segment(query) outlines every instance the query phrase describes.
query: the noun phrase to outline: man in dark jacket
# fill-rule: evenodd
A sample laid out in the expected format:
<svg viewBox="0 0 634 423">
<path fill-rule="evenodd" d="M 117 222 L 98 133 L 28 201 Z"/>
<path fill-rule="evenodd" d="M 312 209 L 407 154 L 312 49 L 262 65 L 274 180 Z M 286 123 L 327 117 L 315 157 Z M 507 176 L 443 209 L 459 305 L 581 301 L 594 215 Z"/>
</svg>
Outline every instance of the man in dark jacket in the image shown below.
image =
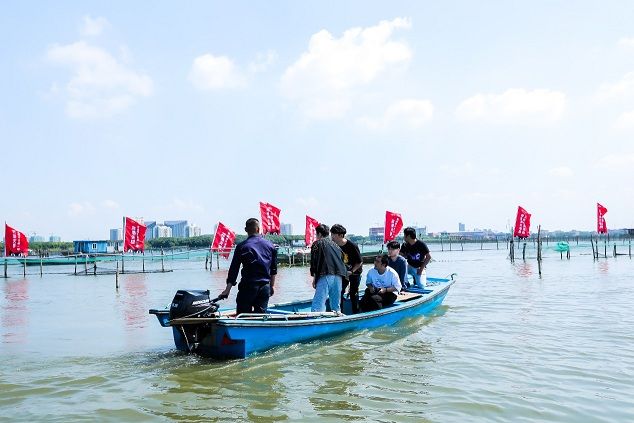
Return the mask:
<svg viewBox="0 0 634 423">
<path fill-rule="evenodd" d="M 274 294 L 274 287 L 277 270 L 277 249 L 270 241 L 260 236 L 260 223 L 256 218 L 251 218 L 246 221 L 245 228 L 248 238 L 236 246 L 229 270 L 225 289 L 219 296 L 223 298 L 227 298 L 232 288 L 236 283 L 240 266 L 242 265 L 241 279 L 238 285 L 238 293 L 236 299 L 237 306 L 236 313 L 265 313 L 268 306 L 269 297 Z"/>
<path fill-rule="evenodd" d="M 355 314 L 359 312 L 359 288 L 362 271 L 362 257 L 359 248 L 356 244 L 345 237 L 347 232 L 345 227 L 340 224 L 335 224 L 330 228 L 331 238 L 341 249 L 343 253 L 343 260 L 347 271 L 347 275 L 342 281 L 342 306 L 343 304 L 343 296 L 347 287 L 349 286 L 349 291 L 352 313 Z"/>
<path fill-rule="evenodd" d="M 342 250 L 328 237 L 329 233 L 329 228 L 326 224 L 321 224 L 316 227 L 317 240 L 311 245 L 311 259 L 310 272 L 313 277 L 313 287 L 315 291 L 311 309 L 313 311 L 326 311 L 326 300 L 330 299 L 330 309 L 335 312 L 340 312 L 340 300 L 342 285 L 342 278 L 346 276 L 347 272 L 342 257 Z"/>
</svg>

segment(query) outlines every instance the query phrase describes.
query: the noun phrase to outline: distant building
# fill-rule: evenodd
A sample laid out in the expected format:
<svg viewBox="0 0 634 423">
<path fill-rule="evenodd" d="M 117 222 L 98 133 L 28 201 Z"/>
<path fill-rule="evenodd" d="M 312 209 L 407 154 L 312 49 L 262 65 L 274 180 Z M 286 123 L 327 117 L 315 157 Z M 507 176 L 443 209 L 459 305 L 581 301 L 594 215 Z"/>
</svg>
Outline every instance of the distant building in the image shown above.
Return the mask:
<svg viewBox="0 0 634 423">
<path fill-rule="evenodd" d="M 61 242 L 61 237 L 56 235 L 50 235 L 49 240 L 49 242 Z"/>
<path fill-rule="evenodd" d="M 186 237 L 185 229 L 188 224 L 187 220 L 176 220 L 172 221 L 164 221 L 164 225 L 171 228 L 171 237 Z"/>
<path fill-rule="evenodd" d="M 42 236 L 38 235 L 34 235 L 29 238 L 29 242 L 45 242 L 45 238 Z"/>
<path fill-rule="evenodd" d="M 173 235 L 172 228 L 168 226 L 164 225 L 156 225 L 154 228 L 154 238 L 161 238 L 172 237 Z"/>
<path fill-rule="evenodd" d="M 114 229 L 110 229 L 110 235 L 109 240 L 112 241 L 118 241 L 123 239 L 122 234 L 122 229 L 120 228 L 116 228 Z"/>
<path fill-rule="evenodd" d="M 108 241 L 106 240 L 93 241 L 87 240 L 80 241 L 73 241 L 75 254 L 89 254 L 108 253 Z"/>
<path fill-rule="evenodd" d="M 292 224 L 282 223 L 281 222 L 280 229 L 280 234 L 283 235 L 292 235 Z"/>
<path fill-rule="evenodd" d="M 416 235 L 418 239 L 420 239 L 427 235 L 427 230 L 426 226 L 422 227 L 414 227 L 414 228 L 416 231 Z"/>
<path fill-rule="evenodd" d="M 465 230 L 465 224 L 463 223 L 459 223 L 458 227 L 459 225 L 458 231 L 460 232 L 464 232 Z"/>
<path fill-rule="evenodd" d="M 145 222 L 146 228 L 145 241 L 155 238 L 155 229 L 157 225 L 157 221 L 147 221 L 149 222 Z"/>
<path fill-rule="evenodd" d="M 192 237 L 196 237 L 201 235 L 201 228 L 198 226 L 194 224 L 190 224 L 185 227 L 185 236 L 189 238 Z"/>
<path fill-rule="evenodd" d="M 370 228 L 369 229 L 369 238 L 374 241 L 383 241 L 385 231 L 385 227 L 372 227 Z"/>
</svg>

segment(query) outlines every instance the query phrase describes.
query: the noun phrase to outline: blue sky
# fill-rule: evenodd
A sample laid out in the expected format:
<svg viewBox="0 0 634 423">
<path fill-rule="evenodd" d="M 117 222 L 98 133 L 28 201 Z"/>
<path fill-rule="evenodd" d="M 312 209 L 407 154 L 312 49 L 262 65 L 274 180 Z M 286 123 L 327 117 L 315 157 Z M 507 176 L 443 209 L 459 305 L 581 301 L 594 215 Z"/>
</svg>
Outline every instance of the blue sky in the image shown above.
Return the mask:
<svg viewBox="0 0 634 423">
<path fill-rule="evenodd" d="M 401 212 L 407 224 L 426 225 L 430 231 L 457 230 L 459 221 L 473 227 L 506 230 L 520 204 L 533 214 L 532 223 L 548 229 L 595 229 L 596 201 L 606 205 L 608 228 L 634 227 L 632 179 L 634 172 L 634 4 L 630 2 L 499 1 L 477 2 L 188 2 L 185 6 L 171 2 L 23 2 L 6 3 L 0 16 L 0 149 L 5 176 L 0 203 L 0 218 L 26 233 L 57 234 L 67 239 L 108 237 L 108 229 L 120 225 L 123 214 L 153 220 L 189 219 L 209 233 L 218 220 L 241 232 L 245 218 L 258 214 L 258 201 L 267 201 L 282 208 L 282 219 L 302 234 L 305 213 L 325 223 L 342 223 L 350 232 L 366 234 L 369 226 L 382 223 L 385 209 Z"/>
</svg>

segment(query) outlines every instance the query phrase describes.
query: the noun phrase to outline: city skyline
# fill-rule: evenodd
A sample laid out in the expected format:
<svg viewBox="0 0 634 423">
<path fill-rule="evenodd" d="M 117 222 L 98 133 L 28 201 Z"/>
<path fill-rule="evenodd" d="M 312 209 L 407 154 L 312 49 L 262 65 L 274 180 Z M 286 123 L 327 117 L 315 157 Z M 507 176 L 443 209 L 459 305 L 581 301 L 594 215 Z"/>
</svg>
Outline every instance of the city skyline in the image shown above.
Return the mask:
<svg viewBox="0 0 634 423">
<path fill-rule="evenodd" d="M 55 234 L 65 239 L 101 238 L 125 216 L 185 216 L 208 230 L 220 220 L 240 234 L 247 218 L 257 216 L 259 200 L 281 207 L 283 220 L 301 232 L 306 214 L 327 224 L 342 223 L 350 233 L 365 233 L 367 228 L 382 224 L 385 209 L 401 213 L 406 225 L 425 225 L 432 232 L 454 229 L 463 220 L 504 232 L 513 224 L 517 205 L 532 213 L 534 227 L 593 230 L 597 201 L 607 207 L 607 228 L 634 227 L 634 188 L 627 183 L 634 175 L 634 11 L 626 1 L 561 3 L 544 0 L 521 4 L 459 2 L 365 2 L 355 0 L 338 4 L 282 2 L 266 4 L 191 1 L 186 5 L 121 2 L 45 3 L 34 9 L 29 2 L 9 2 L 0 16 L 0 36 L 15 41 L 4 45 L 0 80 L 0 138 L 6 176 L 0 218 L 26 233 Z"/>
</svg>

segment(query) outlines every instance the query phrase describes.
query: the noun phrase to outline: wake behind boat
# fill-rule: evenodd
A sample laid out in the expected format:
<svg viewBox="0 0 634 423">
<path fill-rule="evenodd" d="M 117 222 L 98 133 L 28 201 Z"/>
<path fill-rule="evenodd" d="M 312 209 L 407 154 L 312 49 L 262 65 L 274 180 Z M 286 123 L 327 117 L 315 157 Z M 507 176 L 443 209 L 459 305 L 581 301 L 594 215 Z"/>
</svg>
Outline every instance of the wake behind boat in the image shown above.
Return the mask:
<svg viewBox="0 0 634 423">
<path fill-rule="evenodd" d="M 330 311 L 322 312 L 310 312 L 312 299 L 271 305 L 265 313 L 244 313 L 236 316 L 235 310 L 219 310 L 216 303 L 218 299 L 210 300 L 209 291 L 178 291 L 169 309 L 161 310 L 152 309 L 148 312 L 155 315 L 163 327 L 171 327 L 176 348 L 181 351 L 216 358 L 244 358 L 253 353 L 268 350 L 277 346 L 285 345 L 338 335 L 346 332 L 391 325 L 405 318 L 419 316 L 429 313 L 441 304 L 455 280 L 453 276 L 449 279 L 427 278 L 428 286 L 424 289 L 411 288 L 408 292 L 398 296 L 395 303 L 379 310 L 354 314 L 338 314 Z M 343 313 L 350 313 L 351 309 L 350 299 L 345 299 L 343 306 Z"/>
</svg>

